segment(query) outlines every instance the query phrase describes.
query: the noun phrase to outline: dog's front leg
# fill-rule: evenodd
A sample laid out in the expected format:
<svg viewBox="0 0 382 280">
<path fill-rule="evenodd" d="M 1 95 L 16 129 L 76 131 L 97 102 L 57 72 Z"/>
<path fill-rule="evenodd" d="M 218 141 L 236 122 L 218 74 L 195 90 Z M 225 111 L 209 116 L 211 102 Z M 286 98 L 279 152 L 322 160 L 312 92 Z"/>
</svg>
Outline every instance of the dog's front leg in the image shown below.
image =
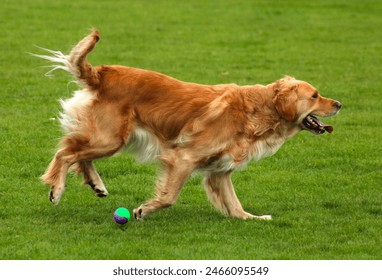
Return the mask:
<svg viewBox="0 0 382 280">
<path fill-rule="evenodd" d="M 231 179 L 231 172 L 224 173 L 212 173 L 207 176 L 204 181 L 204 186 L 207 193 L 208 197 L 214 206 L 220 211 L 230 216 L 239 218 L 244 219 L 260 219 L 267 220 L 271 219 L 271 215 L 265 215 L 259 216 L 253 215 L 245 211 L 244 210 L 235 192 Z"/>
<path fill-rule="evenodd" d="M 133 210 L 134 216 L 137 220 L 141 220 L 147 215 L 160 209 L 172 206 L 176 201 L 184 184 L 195 168 L 195 164 L 186 156 L 184 152 L 176 151 L 170 151 L 166 156 L 166 154 L 161 157 L 162 165 L 162 173 L 157 183 L 155 197 Z"/>
</svg>

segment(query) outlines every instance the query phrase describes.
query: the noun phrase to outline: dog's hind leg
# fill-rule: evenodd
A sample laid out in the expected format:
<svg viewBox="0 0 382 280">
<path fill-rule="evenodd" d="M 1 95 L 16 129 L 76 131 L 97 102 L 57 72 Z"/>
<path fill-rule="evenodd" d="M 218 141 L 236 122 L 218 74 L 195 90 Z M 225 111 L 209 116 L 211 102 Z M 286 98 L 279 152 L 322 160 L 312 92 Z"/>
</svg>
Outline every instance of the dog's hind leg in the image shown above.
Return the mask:
<svg viewBox="0 0 382 280">
<path fill-rule="evenodd" d="M 183 156 L 181 152 L 177 151 L 171 151 L 161 157 L 163 167 L 162 174 L 157 183 L 155 197 L 133 210 L 136 219 L 141 220 L 147 215 L 160 209 L 172 206 L 176 201 L 185 182 L 191 174 L 195 167 L 195 164 L 190 160 Z"/>
<path fill-rule="evenodd" d="M 67 173 L 69 168 L 71 164 L 67 159 L 67 154 L 65 149 L 60 149 L 55 155 L 53 159 L 49 165 L 45 173 L 41 178 L 44 183 L 51 186 L 50 201 L 54 204 L 58 204 L 65 189 L 65 182 Z"/>
<path fill-rule="evenodd" d="M 117 152 L 124 144 L 123 141 L 117 138 L 108 137 L 108 142 L 107 143 L 95 140 L 91 142 L 85 138 L 82 138 L 78 136 L 68 136 L 63 140 L 64 147 L 57 152 L 44 175 L 41 178 L 43 182 L 51 186 L 50 201 L 55 204 L 58 204 L 65 189 L 65 180 L 69 167 L 76 163 L 81 162 L 83 168 L 84 167 L 83 162 L 86 162 L 86 169 L 84 169 L 84 178 L 89 178 L 91 183 L 97 186 L 96 187 L 95 192 L 97 192 L 97 188 L 100 195 L 106 195 L 107 193 L 99 176 L 96 172 L 92 164 L 88 165 L 92 160 L 103 157 L 110 156 Z"/>
<path fill-rule="evenodd" d="M 78 173 L 82 173 L 84 179 L 83 184 L 85 184 L 89 185 L 94 192 L 98 197 L 104 197 L 108 195 L 108 192 L 101 178 L 97 172 L 94 166 L 92 161 L 81 161 L 76 164 L 76 166 L 75 171 Z"/>
<path fill-rule="evenodd" d="M 231 172 L 225 173 L 213 173 L 208 175 L 204 180 L 204 186 L 208 196 L 213 205 L 219 210 L 224 213 L 230 216 L 239 218 L 244 219 L 262 219 L 267 220 L 271 219 L 271 215 L 256 216 L 244 211 L 240 202 L 235 192 L 231 179 Z"/>
</svg>

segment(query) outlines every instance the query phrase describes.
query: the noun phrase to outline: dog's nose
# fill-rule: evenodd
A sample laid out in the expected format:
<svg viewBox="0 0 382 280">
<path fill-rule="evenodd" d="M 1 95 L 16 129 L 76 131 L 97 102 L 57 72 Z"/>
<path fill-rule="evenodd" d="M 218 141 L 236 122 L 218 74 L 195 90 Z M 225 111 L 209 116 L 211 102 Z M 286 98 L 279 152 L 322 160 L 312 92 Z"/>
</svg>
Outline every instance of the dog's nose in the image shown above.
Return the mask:
<svg viewBox="0 0 382 280">
<path fill-rule="evenodd" d="M 338 101 L 334 101 L 334 105 L 336 106 L 338 110 L 342 107 L 342 104 Z"/>
</svg>

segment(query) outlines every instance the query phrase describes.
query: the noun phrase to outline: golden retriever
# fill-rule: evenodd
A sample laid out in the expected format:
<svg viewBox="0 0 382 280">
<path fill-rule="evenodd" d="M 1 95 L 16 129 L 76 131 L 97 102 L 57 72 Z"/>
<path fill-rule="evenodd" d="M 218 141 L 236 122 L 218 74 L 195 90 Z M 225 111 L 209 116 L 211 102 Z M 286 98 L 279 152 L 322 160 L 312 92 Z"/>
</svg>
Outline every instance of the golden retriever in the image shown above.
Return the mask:
<svg viewBox="0 0 382 280">
<path fill-rule="evenodd" d="M 61 101 L 63 109 L 60 119 L 65 135 L 60 142 L 61 146 L 54 157 L 42 178 L 43 182 L 51 186 L 50 199 L 52 203 L 58 204 L 64 191 L 66 176 L 70 167 L 83 175 L 84 183 L 88 184 L 99 198 L 109 194 L 92 162 L 96 159 L 113 155 L 127 147 L 143 161 L 158 159 L 161 163 L 161 175 L 157 181 L 155 196 L 132 211 L 136 219 L 140 220 L 154 211 L 173 205 L 176 201 L 185 182 L 193 171 L 198 170 L 204 173 L 204 187 L 211 202 L 220 211 L 230 216 L 245 219 L 251 218 L 271 219 L 270 215 L 256 216 L 244 211 L 235 193 L 231 180 L 231 175 L 234 170 L 244 166 L 252 159 L 257 160 L 275 153 L 285 141 L 303 129 L 318 134 L 333 130 L 332 126 L 323 123 L 314 116 L 328 117 L 336 114 L 341 106 L 340 102 L 321 96 L 315 88 L 306 82 L 297 80 L 291 77 L 285 77 L 269 85 L 239 86 L 235 84 L 205 85 L 180 81 L 171 77 L 153 71 L 114 65 L 104 65 L 93 67 L 85 58 L 99 40 L 99 32 L 93 28 L 91 33 L 79 42 L 68 55 L 48 50 L 51 55 L 35 55 L 56 63 L 48 73 L 57 69 L 63 69 L 74 75 L 81 88 L 68 101 Z"/>
</svg>

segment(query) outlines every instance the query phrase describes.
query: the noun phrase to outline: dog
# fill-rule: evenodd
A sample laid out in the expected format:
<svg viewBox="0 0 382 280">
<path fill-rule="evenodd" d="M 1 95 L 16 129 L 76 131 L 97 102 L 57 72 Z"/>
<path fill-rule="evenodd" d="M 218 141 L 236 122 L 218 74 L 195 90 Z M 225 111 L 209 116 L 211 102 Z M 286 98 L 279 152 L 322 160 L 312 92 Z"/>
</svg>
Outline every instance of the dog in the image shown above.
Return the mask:
<svg viewBox="0 0 382 280">
<path fill-rule="evenodd" d="M 235 84 L 205 85 L 181 81 L 157 72 L 118 65 L 103 65 L 94 67 L 87 61 L 87 56 L 94 48 L 100 37 L 98 30 L 94 29 L 84 38 L 66 55 L 58 51 L 47 50 L 50 54 L 36 56 L 56 63 L 47 74 L 58 69 L 65 70 L 74 76 L 80 87 L 69 100 L 61 101 L 63 110 L 60 116 L 60 121 L 65 134 L 61 140 L 59 148 L 41 179 L 46 184 L 50 186 L 50 201 L 54 204 L 58 204 L 65 188 L 65 180 L 70 167 L 84 176 L 84 184 L 88 184 L 98 197 L 108 196 L 108 192 L 94 166 L 93 161 L 100 158 L 112 156 L 127 147 L 133 153 L 143 162 L 158 159 L 161 163 L 161 170 L 154 197 L 133 210 L 136 219 L 141 220 L 146 216 L 160 209 L 172 206 L 176 201 L 186 180 L 195 171 L 201 171 L 204 176 L 203 184 L 209 199 L 216 208 L 228 216 L 244 219 L 271 219 L 271 215 L 253 215 L 244 210 L 236 194 L 231 181 L 232 172 L 243 167 L 251 160 L 259 160 L 263 157 L 273 155 L 285 141 L 304 129 L 318 135 L 333 131 L 333 127 L 320 121 L 316 116 L 327 117 L 335 115 L 341 109 L 341 102 L 324 97 L 309 83 L 287 76 L 271 84 L 261 85 L 239 86 Z"/>
</svg>

